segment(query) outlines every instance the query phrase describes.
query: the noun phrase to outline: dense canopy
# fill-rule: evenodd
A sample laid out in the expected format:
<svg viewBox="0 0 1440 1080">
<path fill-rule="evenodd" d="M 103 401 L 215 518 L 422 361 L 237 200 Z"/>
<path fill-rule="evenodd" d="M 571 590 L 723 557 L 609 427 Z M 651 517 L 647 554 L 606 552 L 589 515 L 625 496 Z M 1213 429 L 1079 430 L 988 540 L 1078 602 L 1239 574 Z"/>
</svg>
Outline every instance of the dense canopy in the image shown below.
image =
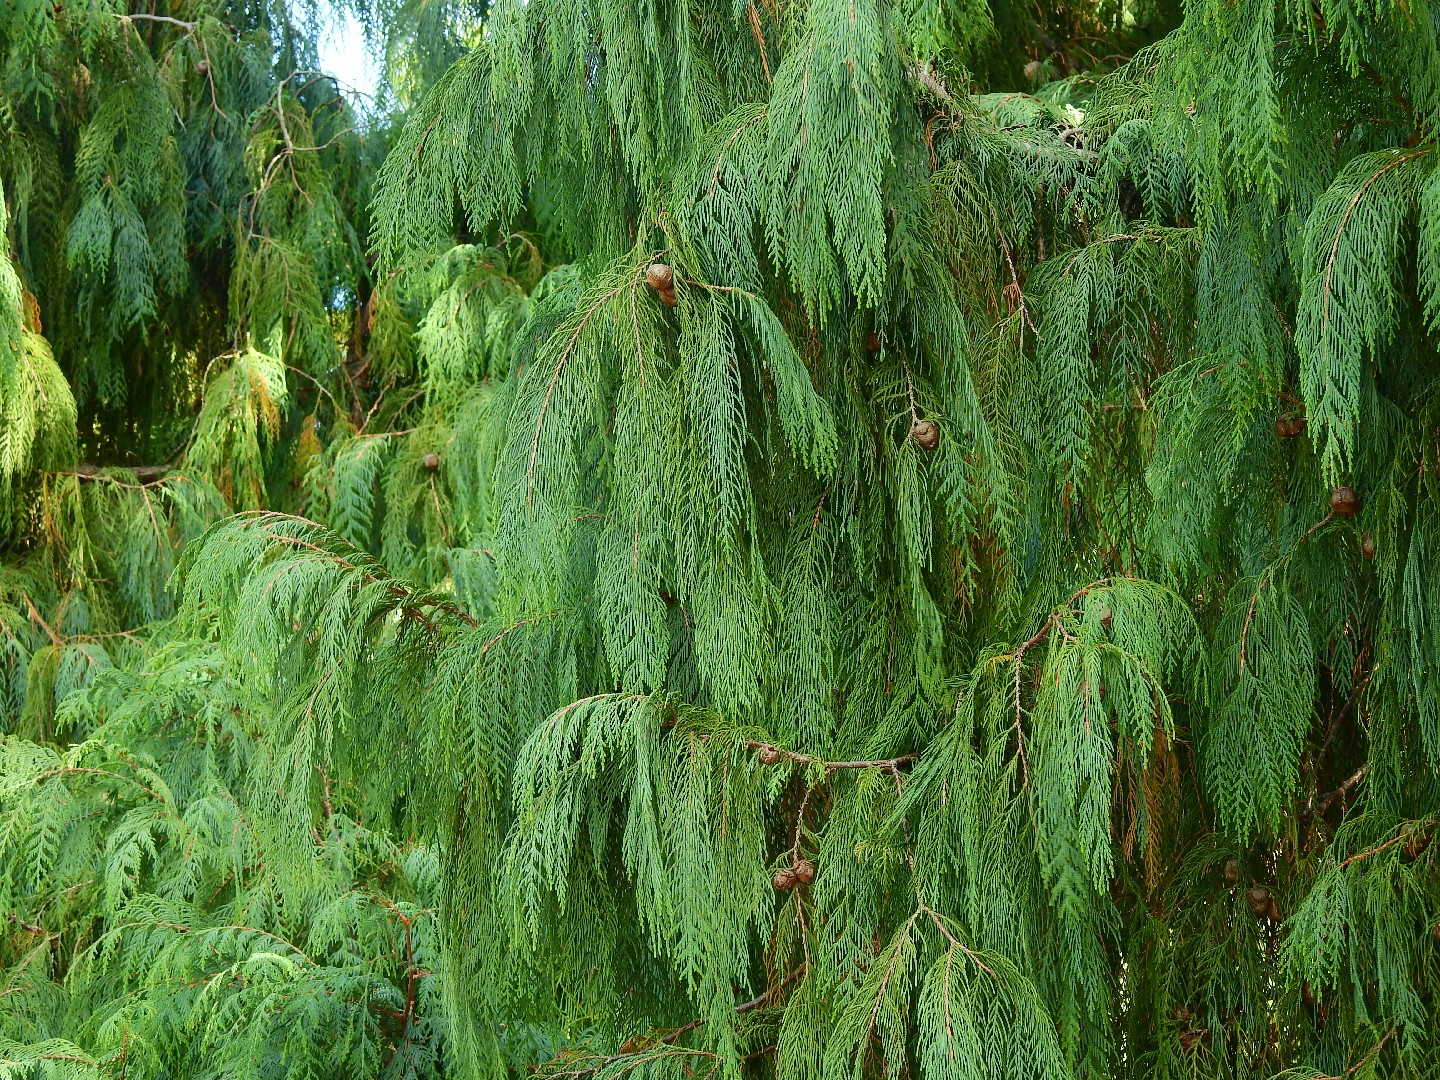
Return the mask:
<svg viewBox="0 0 1440 1080">
<path fill-rule="evenodd" d="M 1440 1052 L 1440 482 L 1440 10 L 1425 0 L 1022 2 L 1018 0 L 349 0 L 335 10 L 238 0 L 18 0 L 0 8 L 0 930 L 0 1078 L 718 1077 L 1096 1080 L 1103 1077 L 1433 1077 Z M 384 63 L 378 94 L 358 97 L 318 70 L 316 43 L 333 15 L 358 21 Z"/>
</svg>

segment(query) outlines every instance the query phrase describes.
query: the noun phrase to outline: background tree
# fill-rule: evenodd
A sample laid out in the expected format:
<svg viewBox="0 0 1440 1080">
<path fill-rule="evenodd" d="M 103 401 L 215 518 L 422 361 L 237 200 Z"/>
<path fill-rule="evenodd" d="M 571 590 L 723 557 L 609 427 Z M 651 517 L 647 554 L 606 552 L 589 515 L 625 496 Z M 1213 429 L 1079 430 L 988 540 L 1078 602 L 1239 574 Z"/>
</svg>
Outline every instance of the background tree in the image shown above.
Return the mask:
<svg viewBox="0 0 1440 1080">
<path fill-rule="evenodd" d="M 1440 590 L 1434 571 L 1440 80 L 1436 12 L 1201 2 L 1180 13 L 1162 7 L 1013 8 L 868 0 L 675 4 L 506 2 L 441 21 L 438 49 L 472 46 L 413 104 L 374 187 L 372 244 L 379 260 L 356 322 L 319 317 L 335 291 L 283 288 L 287 252 L 302 252 L 351 203 L 314 194 L 299 148 L 321 143 L 314 110 L 273 108 L 275 132 L 251 160 L 246 211 L 271 224 L 241 235 L 228 292 L 236 354 L 207 384 L 179 477 L 203 477 L 232 508 L 248 509 L 183 547 L 175 617 L 114 650 L 102 680 L 64 627 L 35 645 L 39 615 L 17 606 L 22 732 L 6 743 L 3 840 L 20 918 L 80 896 L 66 922 L 78 957 L 14 984 L 27 1005 L 6 1052 L 12 1070 L 125 1070 L 129 1020 L 83 1028 L 52 1002 L 83 992 L 109 1017 L 142 1016 L 149 1068 L 186 1072 L 241 1062 L 207 1029 L 175 1041 L 153 1001 L 168 979 L 215 980 L 275 1071 L 429 1068 L 483 1075 L 1424 1076 L 1440 1055 L 1434 1015 Z M 148 788 L 197 807 L 220 785 L 253 828 L 253 849 L 223 864 L 111 791 L 85 754 L 144 754 Z M 243 767 L 215 760 L 214 734 L 166 746 L 169 716 L 204 716 L 216 701 L 244 720 Z M 31 437 L 12 472 L 25 482 L 65 449 L 62 397 Z M 290 999 L 246 993 L 273 969 L 311 1010 L 304 1025 L 272 1024 Z M 307 962 L 236 936 L 253 909 Z M 193 925 L 219 929 L 239 976 L 202 951 Z M 192 671 L 185 706 L 162 704 L 167 672 Z M 15 356 L 41 355 L 13 302 Z M 167 955 L 166 963 L 118 974 L 105 958 Z"/>
<path fill-rule="evenodd" d="M 0 854 L 5 921 L 0 946 L 0 1074 L 196 1075 L 233 1070 L 428 1073 L 438 1068 L 441 1033 L 430 973 L 436 852 L 411 838 L 371 831 L 349 813 L 344 779 L 324 777 L 313 823 L 306 808 L 278 807 L 252 779 L 256 760 L 281 752 L 215 650 L 164 628 L 175 607 L 164 587 L 180 546 L 233 508 L 297 506 L 320 439 L 362 425 L 377 396 L 368 331 L 388 326 L 365 253 L 370 182 L 391 136 L 391 111 L 354 108 L 315 63 L 320 16 L 276 5 L 20 3 L 0 11 L 0 233 L 0 651 Z M 387 55 L 412 67 L 452 45 L 412 26 Z M 389 101 L 424 89 L 414 78 Z"/>
</svg>

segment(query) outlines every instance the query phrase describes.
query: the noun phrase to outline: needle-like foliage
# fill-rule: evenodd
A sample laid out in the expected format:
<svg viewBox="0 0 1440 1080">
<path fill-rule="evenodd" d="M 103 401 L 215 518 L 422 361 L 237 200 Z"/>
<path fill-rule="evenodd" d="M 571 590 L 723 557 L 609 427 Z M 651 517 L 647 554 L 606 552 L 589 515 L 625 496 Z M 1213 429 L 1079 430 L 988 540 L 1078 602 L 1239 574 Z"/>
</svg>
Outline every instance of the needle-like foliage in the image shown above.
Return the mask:
<svg viewBox="0 0 1440 1080">
<path fill-rule="evenodd" d="M 829 1080 L 1433 1077 L 1439 1056 L 1440 826 L 1440 7 L 1238 2 L 1041 4 L 856 0 L 498 0 L 490 5 L 352 5 L 384 53 L 388 114 L 357 115 L 308 71 L 311 28 L 282 9 L 8 14 L 2 151 L 14 257 L 0 266 L 0 485 L 15 554 L 0 565 L 0 898 L 12 916 L 0 944 L 0 1076 L 820 1077 Z"/>
</svg>

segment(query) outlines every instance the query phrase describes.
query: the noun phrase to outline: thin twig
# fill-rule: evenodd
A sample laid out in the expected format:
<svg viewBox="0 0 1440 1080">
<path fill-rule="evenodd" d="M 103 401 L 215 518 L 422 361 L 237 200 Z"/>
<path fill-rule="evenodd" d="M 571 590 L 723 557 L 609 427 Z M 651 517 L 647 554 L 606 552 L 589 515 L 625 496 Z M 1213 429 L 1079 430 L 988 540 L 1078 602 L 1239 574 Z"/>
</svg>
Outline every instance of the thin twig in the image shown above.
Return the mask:
<svg viewBox="0 0 1440 1080">
<path fill-rule="evenodd" d="M 850 769 L 881 769 L 892 771 L 902 764 L 907 764 L 917 759 L 919 753 L 911 753 L 885 759 L 834 761 L 827 761 L 822 758 L 786 750 L 767 742 L 755 740 L 747 740 L 745 744 L 747 749 L 771 749 L 776 751 L 783 757 L 798 764 L 805 765 L 815 764 L 823 766 L 826 772 Z"/>
<path fill-rule="evenodd" d="M 138 20 L 169 24 L 185 30 L 188 35 L 193 34 L 197 28 L 198 23 L 188 22 L 171 17 L 162 15 L 143 13 L 110 13 L 124 21 L 134 21 Z"/>
<path fill-rule="evenodd" d="M 1320 1080 L 1343 1080 L 1353 1075 L 1366 1065 L 1386 1044 L 1395 1033 L 1396 1028 L 1392 1026 L 1384 1037 L 1358 1062 L 1339 1076 L 1329 1076 L 1320 1078 Z"/>
<path fill-rule="evenodd" d="M 1348 857 L 1340 863 L 1337 869 L 1343 869 L 1352 863 L 1379 853 L 1391 847 L 1405 839 L 1407 834 L 1400 832 L 1393 838 L 1367 850 Z"/>
<path fill-rule="evenodd" d="M 1362 780 L 1368 773 L 1368 763 L 1359 768 L 1339 786 L 1319 797 L 1312 808 L 1305 811 L 1305 816 L 1325 813 L 1334 801 L 1344 795 Z"/>
</svg>

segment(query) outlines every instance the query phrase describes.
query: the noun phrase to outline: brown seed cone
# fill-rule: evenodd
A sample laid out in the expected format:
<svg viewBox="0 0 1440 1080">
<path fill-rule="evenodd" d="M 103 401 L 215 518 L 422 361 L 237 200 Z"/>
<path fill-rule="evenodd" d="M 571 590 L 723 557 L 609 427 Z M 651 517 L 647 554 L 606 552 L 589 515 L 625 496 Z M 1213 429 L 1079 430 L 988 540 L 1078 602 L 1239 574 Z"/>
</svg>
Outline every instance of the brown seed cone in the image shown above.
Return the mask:
<svg viewBox="0 0 1440 1080">
<path fill-rule="evenodd" d="M 1107 607 L 1102 613 L 1100 620 L 1101 623 L 1107 631 L 1112 630 L 1114 619 L 1113 610 Z"/>
<path fill-rule="evenodd" d="M 781 752 L 778 747 L 769 744 L 759 747 L 758 754 L 758 759 L 763 765 L 772 766 L 778 763 L 781 758 Z"/>
<path fill-rule="evenodd" d="M 665 263 L 656 261 L 648 266 L 646 272 L 646 281 L 651 288 L 662 293 L 667 290 L 673 290 L 674 273 L 671 267 Z"/>
<path fill-rule="evenodd" d="M 933 420 L 925 419 L 917 419 L 911 423 L 910 436 L 923 450 L 932 451 L 938 445 L 940 434 L 938 426 Z"/>
<path fill-rule="evenodd" d="M 424 456 L 423 461 L 424 466 L 430 470 L 437 470 L 440 463 L 439 455 L 433 452 L 429 452 Z"/>
<path fill-rule="evenodd" d="M 1360 504 L 1359 496 L 1352 488 L 1344 486 L 1337 486 L 1332 491 L 1330 503 L 1332 513 L 1343 516 L 1352 516 L 1358 511 Z"/>
<path fill-rule="evenodd" d="M 1181 1004 L 1174 1009 L 1173 1015 L 1176 1022 L 1183 1024 L 1188 1024 L 1191 1018 L 1191 1010 L 1188 1004 Z"/>
<path fill-rule="evenodd" d="M 1222 873 L 1224 879 L 1227 884 L 1232 885 L 1238 881 L 1240 869 L 1239 862 L 1236 858 L 1232 857 L 1225 861 Z"/>
<path fill-rule="evenodd" d="M 1258 916 L 1263 916 L 1268 913 L 1269 908 L 1270 896 L 1268 889 L 1257 885 L 1248 890 L 1247 900 L 1254 914 Z"/>
<path fill-rule="evenodd" d="M 1276 420 L 1275 427 L 1277 435 L 1282 439 L 1291 439 L 1303 434 L 1307 426 L 1305 418 L 1301 417 L 1283 417 Z"/>
<path fill-rule="evenodd" d="M 662 303 L 669 307 L 676 307 L 678 303 L 678 298 L 672 286 L 658 291 L 658 296 Z"/>
<path fill-rule="evenodd" d="M 775 889 L 779 891 L 786 891 L 792 888 L 796 881 L 796 876 L 793 870 L 786 868 L 781 868 L 775 872 L 772 881 Z"/>
<path fill-rule="evenodd" d="M 1306 1005 L 1313 1008 L 1316 1002 L 1316 998 L 1313 990 L 1310 984 L 1307 982 L 1302 985 L 1302 999 Z"/>
<path fill-rule="evenodd" d="M 1440 921 L 1437 921 L 1432 930 L 1432 935 L 1437 942 L 1440 942 Z"/>
<path fill-rule="evenodd" d="M 196 63 L 195 69 L 197 74 L 203 77 L 208 76 L 211 69 L 208 60 L 202 59 Z"/>
<path fill-rule="evenodd" d="M 808 884 L 813 881 L 816 873 L 815 865 L 810 860 L 802 859 L 796 862 L 793 867 L 794 876 L 797 881 L 803 884 Z"/>
<path fill-rule="evenodd" d="M 1373 561 L 1376 556 L 1376 546 L 1374 538 L 1370 533 L 1366 532 L 1362 536 L 1360 548 L 1362 555 L 1365 559 Z"/>
<path fill-rule="evenodd" d="M 1181 1045 L 1184 1050 L 1189 1051 L 1207 1034 L 1207 1029 L 1196 1029 L 1182 1032 L 1179 1036 L 1179 1040 Z"/>
<path fill-rule="evenodd" d="M 872 355 L 878 353 L 882 347 L 882 342 L 880 336 L 876 333 L 872 331 L 867 334 L 866 341 L 866 351 Z"/>
<path fill-rule="evenodd" d="M 1278 923 L 1283 921 L 1280 907 L 1276 898 L 1272 894 L 1267 909 L 1267 917 L 1271 922 Z"/>
</svg>

